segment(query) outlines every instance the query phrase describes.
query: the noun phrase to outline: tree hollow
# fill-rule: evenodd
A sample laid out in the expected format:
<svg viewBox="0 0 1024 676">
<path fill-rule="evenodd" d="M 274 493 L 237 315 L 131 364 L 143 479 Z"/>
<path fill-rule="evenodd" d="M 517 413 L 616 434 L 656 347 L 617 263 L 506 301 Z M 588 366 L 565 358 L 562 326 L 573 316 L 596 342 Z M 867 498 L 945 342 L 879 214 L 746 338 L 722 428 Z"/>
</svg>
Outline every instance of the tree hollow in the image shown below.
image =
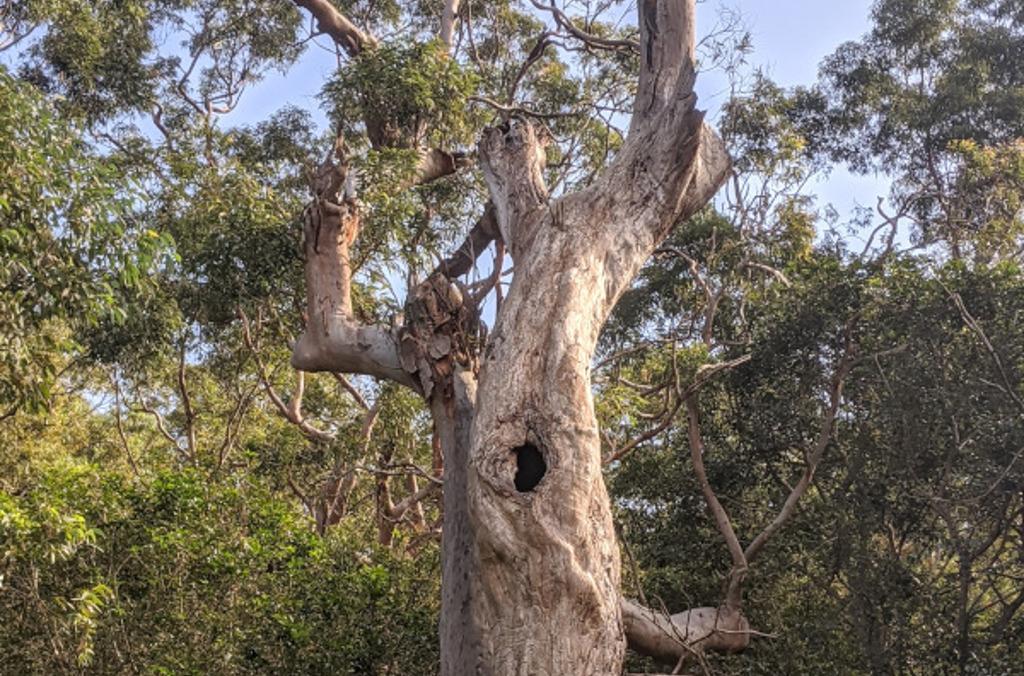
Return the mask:
<svg viewBox="0 0 1024 676">
<path fill-rule="evenodd" d="M 516 459 L 516 465 L 517 469 L 514 481 L 517 492 L 524 493 L 533 491 L 546 474 L 547 465 L 543 455 L 537 447 L 529 443 L 512 449 Z"/>
</svg>

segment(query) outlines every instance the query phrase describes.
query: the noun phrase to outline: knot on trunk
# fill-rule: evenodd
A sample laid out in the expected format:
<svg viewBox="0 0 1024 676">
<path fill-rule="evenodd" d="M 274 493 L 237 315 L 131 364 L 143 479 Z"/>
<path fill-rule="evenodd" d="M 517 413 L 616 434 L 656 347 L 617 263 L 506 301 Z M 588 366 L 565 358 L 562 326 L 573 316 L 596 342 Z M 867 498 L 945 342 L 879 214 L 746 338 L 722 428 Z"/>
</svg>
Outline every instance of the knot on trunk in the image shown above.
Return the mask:
<svg viewBox="0 0 1024 676">
<path fill-rule="evenodd" d="M 401 329 L 399 350 L 402 367 L 418 382 L 426 399 L 440 395 L 444 401 L 450 401 L 453 394 L 452 375 L 457 365 L 473 371 L 477 370 L 477 357 L 485 338 L 486 330 L 479 317 L 477 308 L 467 301 L 469 295 L 465 288 L 441 274 L 435 273 L 412 290 L 405 308 L 405 326 Z"/>
</svg>

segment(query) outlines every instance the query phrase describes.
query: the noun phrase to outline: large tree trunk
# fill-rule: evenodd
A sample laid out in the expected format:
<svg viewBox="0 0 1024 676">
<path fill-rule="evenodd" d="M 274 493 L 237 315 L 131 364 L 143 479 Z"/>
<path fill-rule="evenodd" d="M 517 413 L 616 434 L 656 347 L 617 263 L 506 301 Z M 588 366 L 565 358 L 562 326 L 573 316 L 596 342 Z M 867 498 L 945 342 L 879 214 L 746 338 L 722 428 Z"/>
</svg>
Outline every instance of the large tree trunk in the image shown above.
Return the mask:
<svg viewBox="0 0 1024 676">
<path fill-rule="evenodd" d="M 615 673 L 626 647 L 619 614 L 619 561 L 607 494 L 601 473 L 600 444 L 590 391 L 589 366 L 603 316 L 617 285 L 604 277 L 607 240 L 599 247 L 580 247 L 579 223 L 569 216 L 566 223 L 544 222 L 528 251 L 517 259 L 518 270 L 483 364 L 470 463 L 469 494 L 472 523 L 476 531 L 478 592 L 473 599 L 473 608 L 484 635 L 482 660 L 497 674 Z"/>
<path fill-rule="evenodd" d="M 472 435 L 468 481 L 468 505 L 475 546 L 468 621 L 481 645 L 476 668 L 444 674 L 612 674 L 620 672 L 626 644 L 621 608 L 619 556 L 601 467 L 600 440 L 591 396 L 590 365 L 601 328 L 616 301 L 670 229 L 708 201 L 723 180 L 729 164 L 719 141 L 703 124 L 692 91 L 692 2 L 645 3 L 649 28 L 661 19 L 661 34 L 644 36 L 655 44 L 646 52 L 645 67 L 659 72 L 641 78 L 640 111 L 626 146 L 601 178 L 586 189 L 559 200 L 549 200 L 541 179 L 544 157 L 541 140 L 532 124 L 518 119 L 486 132 L 479 147 L 481 164 L 495 206 L 502 239 L 515 260 L 515 277 L 483 356 Z M 646 631 L 658 629 L 638 614 L 631 625 Z M 659 49 L 657 39 L 670 41 Z"/>
<path fill-rule="evenodd" d="M 601 469 L 601 447 L 591 394 L 590 367 L 599 333 L 618 298 L 668 233 L 710 200 L 729 172 L 725 149 L 694 106 L 694 0 L 640 0 L 640 74 L 629 138 L 613 162 L 591 186 L 561 199 L 550 200 L 543 182 L 544 138 L 530 122 L 516 118 L 483 133 L 478 156 L 493 202 L 466 244 L 472 253 L 497 236 L 516 262 L 513 283 L 481 355 L 475 355 L 474 310 L 463 304 L 464 295 L 446 280 L 475 256 L 455 256 L 416 290 L 406 312 L 407 325 L 399 330 L 357 325 L 351 314 L 348 250 L 358 227 L 356 204 L 346 199 L 342 167 L 329 167 L 306 225 L 309 325 L 294 349 L 293 364 L 305 370 L 347 370 L 388 378 L 415 388 L 429 401 L 444 455 L 444 515 L 441 672 L 446 676 L 619 674 L 627 641 L 665 658 L 686 654 L 694 640 L 735 648 L 718 629 L 744 632 L 745 620 L 704 608 L 669 618 L 621 601 L 618 550 Z M 346 22 L 328 22 L 354 53 L 362 43 Z M 332 17 L 323 2 L 302 2 L 323 22 Z M 667 628 L 678 635 L 662 640 Z"/>
</svg>

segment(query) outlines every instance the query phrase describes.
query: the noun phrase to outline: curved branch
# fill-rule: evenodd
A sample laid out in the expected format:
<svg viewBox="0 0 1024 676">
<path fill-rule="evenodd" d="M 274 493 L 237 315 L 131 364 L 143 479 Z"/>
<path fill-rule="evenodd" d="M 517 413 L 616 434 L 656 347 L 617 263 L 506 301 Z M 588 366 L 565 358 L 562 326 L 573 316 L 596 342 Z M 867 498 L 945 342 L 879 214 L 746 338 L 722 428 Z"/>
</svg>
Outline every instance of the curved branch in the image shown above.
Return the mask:
<svg viewBox="0 0 1024 676">
<path fill-rule="evenodd" d="M 397 330 L 390 327 L 360 324 L 354 317 L 351 296 L 352 272 L 350 249 L 358 234 L 361 224 L 360 207 L 354 198 L 342 141 L 339 137 L 334 148 L 322 164 L 313 187 L 314 199 L 305 211 L 303 222 L 306 288 L 306 329 L 293 347 L 292 366 L 300 371 L 355 373 L 391 380 L 418 390 L 415 380 L 401 367 Z"/>
<path fill-rule="evenodd" d="M 435 148 L 419 149 L 419 156 L 416 167 L 409 181 L 399 186 L 399 190 L 427 184 L 455 173 L 464 168 L 473 165 L 473 159 L 464 152 L 450 152 Z"/>
<path fill-rule="evenodd" d="M 378 41 L 371 35 L 362 31 L 346 17 L 342 14 L 327 0 L 293 0 L 295 4 L 309 11 L 315 19 L 319 31 L 330 36 L 350 57 L 354 57 L 366 49 L 375 47 Z"/>
<path fill-rule="evenodd" d="M 465 240 L 448 258 L 442 261 L 435 273 L 439 272 L 450 279 L 459 277 L 469 272 L 476 260 L 499 235 L 494 204 L 489 201 L 481 216 L 471 229 Z"/>
<path fill-rule="evenodd" d="M 282 416 L 291 423 L 297 426 L 306 438 L 315 442 L 329 442 L 335 439 L 335 435 L 316 428 L 304 419 L 301 410 L 301 404 L 305 386 L 303 371 L 296 371 L 296 389 L 290 402 L 286 404 L 271 383 L 265 364 L 252 337 L 249 320 L 243 310 L 239 309 L 238 316 L 242 323 L 242 329 L 243 341 L 253 355 L 256 362 L 259 379 L 268 397 Z"/>
<path fill-rule="evenodd" d="M 831 440 L 835 421 L 841 401 L 844 383 L 854 363 L 848 347 L 847 352 L 841 359 L 832 379 L 829 396 L 829 403 L 821 420 L 818 434 L 814 446 L 807 455 L 804 471 L 797 483 L 791 490 L 778 514 L 748 546 L 744 552 L 745 557 L 748 562 L 753 560 L 765 544 L 786 522 L 795 510 L 797 504 L 809 487 L 812 482 L 818 466 Z"/>
<path fill-rule="evenodd" d="M 726 607 L 738 610 L 741 604 L 741 584 L 746 572 L 748 563 L 745 553 L 732 525 L 730 517 L 719 500 L 709 482 L 703 460 L 704 444 L 700 433 L 698 408 L 695 399 L 696 394 L 686 397 L 688 428 L 688 437 L 693 467 L 706 502 L 713 515 L 717 529 L 725 541 L 732 561 L 732 569 L 729 575 L 725 601 Z"/>
<path fill-rule="evenodd" d="M 578 28 L 569 17 L 556 6 L 553 0 L 550 4 L 546 5 L 534 0 L 530 0 L 534 7 L 540 10 L 550 12 L 557 25 L 573 36 L 591 47 L 604 50 L 614 50 L 626 49 L 636 51 L 640 50 L 640 45 L 636 40 L 603 38 L 586 32 Z"/>
</svg>

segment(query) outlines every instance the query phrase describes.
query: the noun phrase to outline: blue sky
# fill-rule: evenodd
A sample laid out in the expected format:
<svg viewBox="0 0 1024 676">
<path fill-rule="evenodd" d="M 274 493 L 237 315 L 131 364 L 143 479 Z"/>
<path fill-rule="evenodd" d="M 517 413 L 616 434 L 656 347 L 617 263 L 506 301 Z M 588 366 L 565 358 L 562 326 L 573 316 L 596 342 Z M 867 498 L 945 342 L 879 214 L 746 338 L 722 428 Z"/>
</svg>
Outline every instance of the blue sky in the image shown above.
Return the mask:
<svg viewBox="0 0 1024 676">
<path fill-rule="evenodd" d="M 720 8 L 738 9 L 752 35 L 755 51 L 751 59 L 753 63 L 766 66 L 774 78 L 782 85 L 808 84 L 816 78 L 819 63 L 841 43 L 861 37 L 869 28 L 870 0 L 710 0 L 700 5 L 698 31 L 710 29 Z"/>
<path fill-rule="evenodd" d="M 867 31 L 871 0 L 709 0 L 700 4 L 698 31 L 709 31 L 714 27 L 722 9 L 738 11 L 753 36 L 755 50 L 750 60 L 753 65 L 762 66 L 782 85 L 810 84 L 816 79 L 818 64 L 842 42 L 859 38 Z M 334 54 L 314 46 L 307 50 L 299 63 L 283 75 L 274 73 L 247 94 L 240 108 L 232 118 L 235 123 L 259 120 L 287 103 L 318 111 L 316 94 L 335 66 Z M 710 74 L 699 83 L 704 107 L 713 108 L 721 104 L 724 82 Z"/>
<path fill-rule="evenodd" d="M 750 58 L 751 65 L 763 67 L 776 82 L 784 86 L 808 85 L 817 79 L 819 63 L 844 42 L 858 39 L 869 30 L 872 0 L 709 0 L 699 6 L 698 32 L 710 30 L 722 8 L 738 10 L 752 35 L 754 51 Z M 849 215 L 856 205 L 874 207 L 877 197 L 888 193 L 888 180 L 884 177 L 854 175 L 842 168 L 835 168 L 831 173 L 808 186 L 810 192 L 818 194 L 820 205 L 832 204 L 840 214 Z M 720 77 L 710 73 L 697 83 L 702 106 L 714 111 L 723 101 L 726 84 Z"/>
<path fill-rule="evenodd" d="M 775 81 L 784 86 L 811 84 L 816 80 L 819 63 L 841 43 L 858 38 L 868 31 L 871 0 L 707 0 L 699 4 L 698 34 L 703 35 L 714 28 L 723 10 L 738 12 L 752 36 L 754 51 L 749 58 L 750 65 L 764 68 Z M 297 63 L 285 73 L 271 73 L 244 95 L 238 108 L 223 121 L 228 125 L 244 125 L 264 120 L 272 113 L 289 104 L 308 110 L 323 124 L 324 118 L 317 96 L 323 84 L 337 66 L 333 50 L 327 50 L 325 38 L 320 38 L 323 49 L 312 43 Z M 841 215 L 850 214 L 856 205 L 873 206 L 878 196 L 888 194 L 888 181 L 883 177 L 853 175 L 841 168 L 836 168 L 827 176 L 807 187 L 818 196 L 820 205 L 832 204 Z M 698 80 L 699 104 L 713 116 L 724 101 L 729 88 L 722 73 L 704 73 Z M 13 54 L 5 54 L 0 60 L 9 63 L 16 58 L 18 50 Z"/>
</svg>

